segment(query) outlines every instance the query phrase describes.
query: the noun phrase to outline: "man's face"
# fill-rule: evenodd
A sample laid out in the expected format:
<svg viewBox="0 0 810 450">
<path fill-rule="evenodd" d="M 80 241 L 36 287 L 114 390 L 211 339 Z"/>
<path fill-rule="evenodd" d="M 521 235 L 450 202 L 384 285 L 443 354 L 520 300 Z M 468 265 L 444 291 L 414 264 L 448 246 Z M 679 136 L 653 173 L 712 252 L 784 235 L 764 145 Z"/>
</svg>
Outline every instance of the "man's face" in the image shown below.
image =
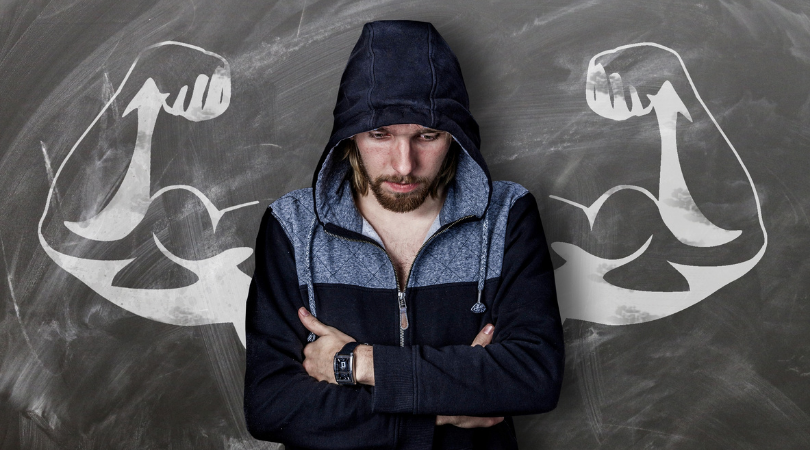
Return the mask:
<svg viewBox="0 0 810 450">
<path fill-rule="evenodd" d="M 431 189 L 438 181 L 439 174 L 449 150 L 452 140 L 449 133 L 428 128 L 415 124 L 397 124 L 378 128 L 367 132 L 357 134 L 353 138 L 359 151 L 361 159 L 360 169 L 377 201 L 383 208 L 396 212 L 408 212 L 414 210 L 424 203 Z"/>
</svg>

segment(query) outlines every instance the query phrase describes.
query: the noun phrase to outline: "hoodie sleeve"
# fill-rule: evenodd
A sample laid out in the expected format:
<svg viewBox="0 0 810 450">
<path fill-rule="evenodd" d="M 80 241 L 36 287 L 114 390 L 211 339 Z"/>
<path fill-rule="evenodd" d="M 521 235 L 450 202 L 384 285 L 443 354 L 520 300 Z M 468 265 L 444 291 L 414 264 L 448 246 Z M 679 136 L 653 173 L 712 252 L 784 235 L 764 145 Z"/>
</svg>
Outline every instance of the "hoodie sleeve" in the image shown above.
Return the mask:
<svg viewBox="0 0 810 450">
<path fill-rule="evenodd" d="M 558 401 L 564 366 L 564 348 L 561 322 L 556 297 L 553 270 L 534 196 L 528 193 L 515 202 L 509 213 L 504 245 L 504 257 L 500 281 L 491 303 L 495 329 L 492 343 L 486 347 L 458 345 L 441 347 L 417 345 L 408 347 L 374 346 L 375 386 L 373 408 L 374 412 L 482 416 L 503 416 L 540 413 L 553 409 Z"/>
<path fill-rule="evenodd" d="M 372 411 L 372 388 L 365 386 L 343 386 L 320 382 L 309 376 L 303 367 L 303 351 L 308 333 L 298 319 L 297 309 L 305 305 L 298 283 L 292 245 L 280 224 L 269 208 L 263 217 L 256 245 L 256 267 L 248 294 L 246 324 L 247 344 L 244 407 L 247 428 L 254 438 L 284 443 L 290 448 L 303 447 L 312 449 L 429 448 L 433 437 L 435 415 L 394 414 Z"/>
</svg>

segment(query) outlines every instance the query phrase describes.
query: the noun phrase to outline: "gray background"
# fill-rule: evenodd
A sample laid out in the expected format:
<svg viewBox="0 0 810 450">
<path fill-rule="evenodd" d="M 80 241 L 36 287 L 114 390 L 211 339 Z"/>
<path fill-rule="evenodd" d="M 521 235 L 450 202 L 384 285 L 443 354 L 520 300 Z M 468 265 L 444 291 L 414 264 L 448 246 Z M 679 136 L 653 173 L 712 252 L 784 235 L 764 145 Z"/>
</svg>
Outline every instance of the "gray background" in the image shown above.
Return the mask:
<svg viewBox="0 0 810 450">
<path fill-rule="evenodd" d="M 567 362 L 562 396 L 555 412 L 517 419 L 519 439 L 525 449 L 668 448 L 701 449 L 810 448 L 810 306 L 808 302 L 808 171 L 810 167 L 810 6 L 804 1 L 484 1 L 300 2 L 203 0 L 53 1 L 0 0 L 0 237 L 2 241 L 0 300 L 0 449 L 274 448 L 247 435 L 241 413 L 243 349 L 231 325 L 180 327 L 151 322 L 116 307 L 55 265 L 40 248 L 35 227 L 43 210 L 52 174 L 142 48 L 160 41 L 177 39 L 219 53 L 231 63 L 234 94 L 222 124 L 194 127 L 159 122 L 153 154 L 153 187 L 190 183 L 224 205 L 259 199 L 260 204 L 231 213 L 214 233 L 199 203 L 181 194 L 168 195 L 150 209 L 145 223 L 123 245 L 99 248 L 96 258 L 138 257 L 117 282 L 134 288 L 163 288 L 188 284 L 188 275 L 163 258 L 148 238 L 155 230 L 173 252 L 196 260 L 238 245 L 252 246 L 264 206 L 291 189 L 306 187 L 328 136 L 340 73 L 364 22 L 379 19 L 412 19 L 432 22 L 458 55 L 470 94 L 472 112 L 481 126 L 482 150 L 494 178 L 518 181 L 536 194 L 549 241 L 577 242 L 601 255 L 625 255 L 660 227 L 660 219 L 624 196 L 605 212 L 616 217 L 588 231 L 586 222 L 547 197 L 552 194 L 584 199 L 624 180 L 656 189 L 657 151 L 637 147 L 645 124 L 620 126 L 595 119 L 584 101 L 584 72 L 593 54 L 624 44 L 651 40 L 679 51 L 708 107 L 737 148 L 757 187 L 770 240 L 766 255 L 753 271 L 688 310 L 645 324 L 612 327 L 571 320 L 565 323 Z M 126 141 L 116 151 L 87 153 L 66 168 L 61 215 L 84 219 L 114 186 L 128 162 Z M 717 196 L 741 178 L 739 167 L 719 146 L 703 145 L 683 167 L 699 174 L 689 181 Z M 667 252 L 680 250 L 663 239 L 646 263 L 613 278 L 619 284 L 647 290 L 682 290 L 664 263 Z M 741 260 L 757 242 L 704 257 L 710 265 L 722 259 Z M 182 67 L 158 59 L 151 68 L 171 78 L 188 79 Z M 99 174 L 109 174 L 107 184 L 87 184 Z M 729 206 L 726 212 L 742 211 L 750 223 L 750 208 Z M 696 262 L 704 256 L 677 255 Z M 242 268 L 252 274 L 252 258 Z"/>
</svg>

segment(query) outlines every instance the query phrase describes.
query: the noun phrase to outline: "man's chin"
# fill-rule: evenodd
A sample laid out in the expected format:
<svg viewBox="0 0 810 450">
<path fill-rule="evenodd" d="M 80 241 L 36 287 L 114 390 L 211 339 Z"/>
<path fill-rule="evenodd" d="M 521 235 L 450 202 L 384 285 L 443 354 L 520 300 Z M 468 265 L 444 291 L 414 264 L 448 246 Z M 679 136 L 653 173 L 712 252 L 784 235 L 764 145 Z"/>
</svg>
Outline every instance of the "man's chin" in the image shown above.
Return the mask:
<svg viewBox="0 0 810 450">
<path fill-rule="evenodd" d="M 373 190 L 373 193 L 378 203 L 385 209 L 393 212 L 404 213 L 413 211 L 423 204 L 427 196 L 427 189 L 417 188 L 416 190 L 406 194 L 396 193 L 390 193 L 379 190 Z"/>
</svg>

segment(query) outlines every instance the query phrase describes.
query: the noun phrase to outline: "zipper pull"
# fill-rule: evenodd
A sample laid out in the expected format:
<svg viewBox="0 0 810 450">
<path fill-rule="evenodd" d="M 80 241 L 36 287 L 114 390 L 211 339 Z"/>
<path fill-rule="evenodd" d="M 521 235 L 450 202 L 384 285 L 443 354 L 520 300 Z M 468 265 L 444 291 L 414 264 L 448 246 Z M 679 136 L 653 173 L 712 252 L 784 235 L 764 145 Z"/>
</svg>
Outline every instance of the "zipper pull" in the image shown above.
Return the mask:
<svg viewBox="0 0 810 450">
<path fill-rule="evenodd" d="M 405 293 L 406 292 L 402 291 L 398 293 L 398 299 L 400 310 L 400 327 L 402 331 L 408 328 L 409 324 L 407 316 L 407 307 L 405 301 Z"/>
</svg>

